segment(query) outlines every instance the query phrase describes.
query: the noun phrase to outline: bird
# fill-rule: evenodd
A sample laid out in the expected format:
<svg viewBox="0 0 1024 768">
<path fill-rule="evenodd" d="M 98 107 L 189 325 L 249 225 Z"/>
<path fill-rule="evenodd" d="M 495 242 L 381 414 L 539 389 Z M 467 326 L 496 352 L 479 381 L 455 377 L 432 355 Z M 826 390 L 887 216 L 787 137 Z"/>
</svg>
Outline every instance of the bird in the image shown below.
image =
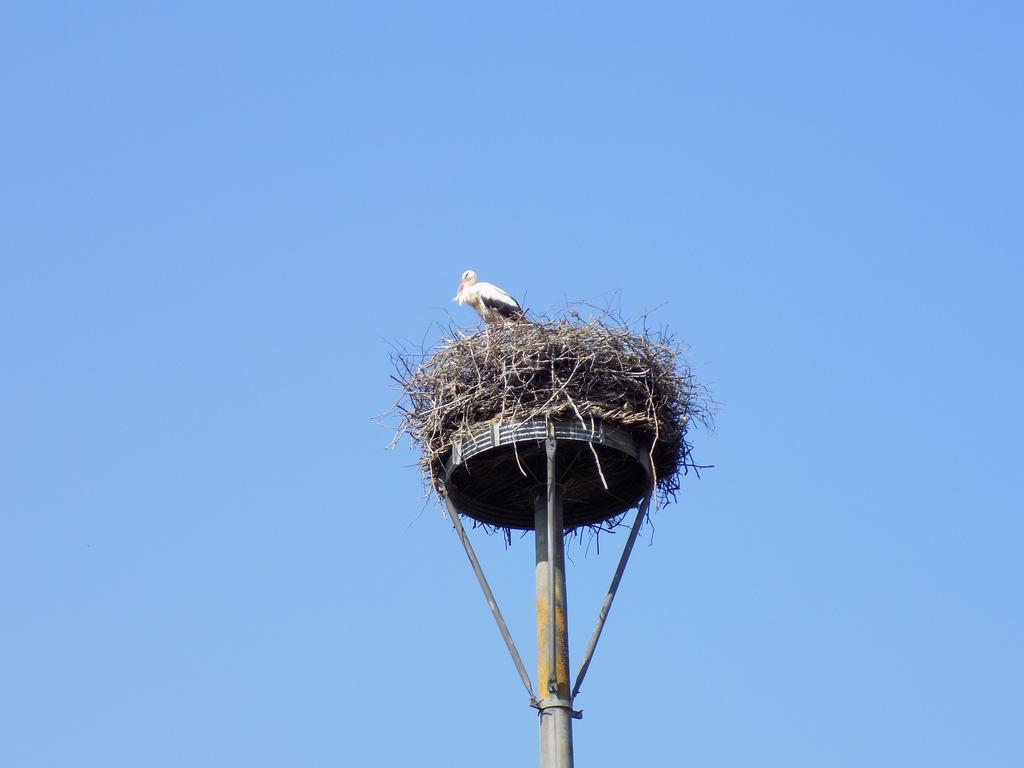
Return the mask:
<svg viewBox="0 0 1024 768">
<path fill-rule="evenodd" d="M 524 313 L 519 304 L 505 291 L 490 283 L 478 281 L 476 271 L 466 270 L 462 275 L 460 284 L 453 300 L 461 304 L 469 304 L 487 324 L 495 324 L 510 320 L 523 319 Z"/>
</svg>

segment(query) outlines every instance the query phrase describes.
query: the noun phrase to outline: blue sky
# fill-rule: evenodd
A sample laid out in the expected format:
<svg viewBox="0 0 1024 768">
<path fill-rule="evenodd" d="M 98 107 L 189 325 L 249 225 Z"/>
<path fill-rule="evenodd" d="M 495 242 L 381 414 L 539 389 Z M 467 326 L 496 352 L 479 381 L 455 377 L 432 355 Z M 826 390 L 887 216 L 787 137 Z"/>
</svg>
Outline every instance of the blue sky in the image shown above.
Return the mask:
<svg viewBox="0 0 1024 768">
<path fill-rule="evenodd" d="M 537 725 L 449 524 L 423 495 L 409 449 L 385 450 L 392 434 L 373 419 L 394 401 L 387 351 L 449 320 L 471 327 L 473 313 L 449 303 L 463 269 L 473 268 L 538 310 L 619 293 L 626 314 L 663 304 L 654 317 L 688 342 L 690 362 L 721 404 L 716 433 L 695 435 L 697 457 L 717 468 L 685 483 L 678 503 L 660 510 L 632 560 L 579 704 L 575 749 L 580 766 L 1021 766 L 1024 687 L 1020 489 L 1022 114 L 1021 12 L 1014 3 L 785 3 L 775 4 L 387 4 L 7 3 L 0 13 L 0 612 L 0 765 L 13 766 L 533 765 Z M 481 558 L 530 669 L 533 665 L 531 544 L 475 537 Z M 570 551 L 571 650 L 576 665 L 618 554 L 610 540 L 600 554 Z"/>
</svg>

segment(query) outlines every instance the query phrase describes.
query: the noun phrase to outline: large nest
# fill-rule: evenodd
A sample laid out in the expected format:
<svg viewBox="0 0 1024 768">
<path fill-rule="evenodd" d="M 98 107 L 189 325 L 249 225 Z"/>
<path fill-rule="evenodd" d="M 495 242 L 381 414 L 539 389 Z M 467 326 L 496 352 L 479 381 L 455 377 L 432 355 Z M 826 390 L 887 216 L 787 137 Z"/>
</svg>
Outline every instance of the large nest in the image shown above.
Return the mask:
<svg viewBox="0 0 1024 768">
<path fill-rule="evenodd" d="M 407 434 L 421 450 L 420 465 L 427 488 L 443 494 L 446 464 L 455 445 L 491 421 L 506 424 L 537 418 L 575 422 L 590 428 L 601 422 L 626 430 L 651 460 L 661 503 L 676 497 L 681 474 L 700 467 L 693 460 L 687 431 L 694 422 L 710 424 L 709 400 L 684 361 L 679 345 L 665 333 L 638 332 L 606 313 L 596 319 L 563 319 L 547 322 L 511 322 L 483 328 L 467 335 L 456 331 L 441 341 L 434 354 L 400 352 L 393 356 L 403 395 L 395 408 L 400 417 L 397 438 Z M 484 473 L 498 503 L 531 507 L 529 484 L 505 482 L 532 474 L 538 482 L 544 479 L 542 452 L 527 456 L 518 450 L 512 463 L 508 456 L 476 471 Z M 559 475 L 567 497 L 572 497 L 572 483 L 600 483 L 615 490 L 611 473 L 636 471 L 636 461 L 621 462 L 621 467 L 587 444 L 589 461 L 578 460 Z M 567 501 L 566 528 L 608 523 L 600 515 L 571 523 Z M 527 528 L 531 525 L 484 518 L 496 528 Z M 616 512 L 636 503 L 635 493 L 628 490 Z"/>
</svg>

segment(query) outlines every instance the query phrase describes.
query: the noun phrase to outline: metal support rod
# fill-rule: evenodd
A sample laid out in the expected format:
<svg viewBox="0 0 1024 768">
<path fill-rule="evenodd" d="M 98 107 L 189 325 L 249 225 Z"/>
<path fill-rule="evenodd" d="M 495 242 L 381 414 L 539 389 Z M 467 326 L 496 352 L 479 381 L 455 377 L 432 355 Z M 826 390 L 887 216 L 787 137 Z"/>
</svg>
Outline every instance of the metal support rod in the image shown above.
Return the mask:
<svg viewBox="0 0 1024 768">
<path fill-rule="evenodd" d="M 573 768 L 572 719 L 580 714 L 573 711 L 569 690 L 569 668 L 562 498 L 555 471 L 556 440 L 550 438 L 547 442 L 548 473 L 545 493 L 538 493 L 535 504 L 537 630 L 538 652 L 538 685 L 547 687 L 543 698 L 535 704 L 540 714 L 540 768 Z"/>
<path fill-rule="evenodd" d="M 470 542 L 467 534 L 462 524 L 457 510 L 449 498 L 444 496 L 450 518 L 463 546 L 497 624 L 522 681 L 528 692 L 532 703 L 536 699 L 529 676 L 505 622 Z"/>
<path fill-rule="evenodd" d="M 570 699 L 575 699 L 580 690 L 602 632 L 606 620 L 637 537 L 642 523 L 646 515 L 654 490 L 653 486 L 640 505 L 611 584 L 605 597 L 598 618 L 583 659 Z"/>
</svg>

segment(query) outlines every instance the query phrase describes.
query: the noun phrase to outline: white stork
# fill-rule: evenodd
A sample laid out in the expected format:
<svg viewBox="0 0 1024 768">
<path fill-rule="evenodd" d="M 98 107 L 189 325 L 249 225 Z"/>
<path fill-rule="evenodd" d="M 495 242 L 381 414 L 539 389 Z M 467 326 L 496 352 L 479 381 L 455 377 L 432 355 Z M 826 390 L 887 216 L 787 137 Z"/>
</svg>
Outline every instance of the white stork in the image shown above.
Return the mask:
<svg viewBox="0 0 1024 768">
<path fill-rule="evenodd" d="M 461 304 L 469 304 L 481 317 L 487 323 L 495 324 L 508 320 L 522 319 L 525 315 L 519 304 L 505 291 L 490 283 L 484 282 L 478 282 L 476 273 L 472 270 L 466 270 L 463 274 L 456 294 L 453 300 Z"/>
</svg>

